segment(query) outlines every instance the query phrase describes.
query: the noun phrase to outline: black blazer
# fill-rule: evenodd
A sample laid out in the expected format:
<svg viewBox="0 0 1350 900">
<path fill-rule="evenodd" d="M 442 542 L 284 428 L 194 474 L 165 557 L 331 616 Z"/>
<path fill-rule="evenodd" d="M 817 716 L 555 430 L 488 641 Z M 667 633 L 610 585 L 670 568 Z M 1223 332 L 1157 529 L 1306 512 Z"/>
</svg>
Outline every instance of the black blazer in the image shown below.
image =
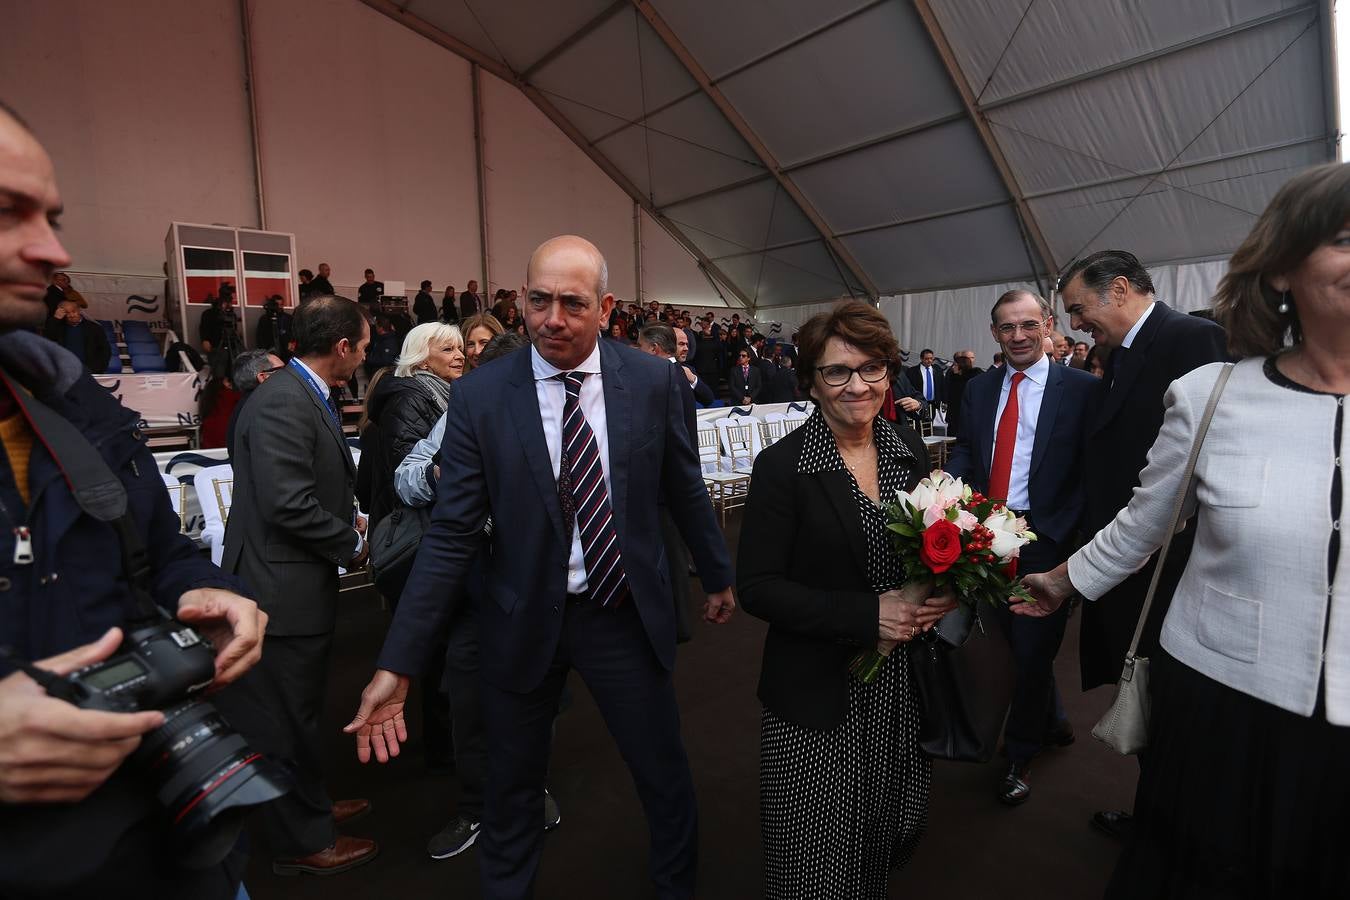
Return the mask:
<svg viewBox="0 0 1350 900">
<path fill-rule="evenodd" d="M 750 397 L 752 403 L 756 402 L 763 387 L 763 381 L 762 374 L 755 360 L 751 360 L 748 369 L 748 382 L 739 364 L 732 366 L 728 374 L 728 380 L 731 400 L 733 405 L 740 405 L 746 396 Z"/>
<path fill-rule="evenodd" d="M 756 459 L 740 537 L 738 560 L 738 590 L 744 611 L 769 623 L 758 690 L 759 700 L 781 718 L 812 729 L 828 730 L 841 724 L 847 708 L 849 662 L 860 650 L 876 646 L 879 636 L 879 603 L 868 576 L 866 538 L 846 471 L 806 475 L 797 472 L 807 428 L 803 426 L 761 452 Z M 918 436 L 909 426 L 879 419 L 874 427 L 893 427 L 919 462 L 906 489 L 911 488 L 925 475 L 927 452 Z"/>
<path fill-rule="evenodd" d="M 1215 322 L 1177 312 L 1157 301 L 1126 354 L 1114 351 L 1100 384 L 1085 441 L 1084 471 L 1085 487 L 1084 536 L 1090 538 L 1128 504 L 1162 424 L 1166 391 L 1174 380 L 1201 366 L 1226 359 L 1225 334 Z M 1117 681 L 1153 570 L 1152 562 L 1098 601 L 1083 604 L 1080 656 L 1084 689 Z M 1141 640 L 1141 656 L 1155 648 L 1164 614 L 1188 557 L 1194 529 L 1189 529 L 1174 541 L 1150 618 L 1150 625 Z"/>
<path fill-rule="evenodd" d="M 509 691 L 532 691 L 543 680 L 558 645 L 566 599 L 569 551 L 533 375 L 531 351 L 524 350 L 470 372 L 456 383 L 454 399 L 449 405 L 441 454 L 442 471 L 431 519 L 380 656 L 379 667 L 408 674 L 422 672 L 454 611 L 460 586 L 480 547 L 482 523 L 490 513 L 493 517 L 492 552 L 487 564 L 488 599 L 480 604 L 478 618 L 482 678 Z M 730 558 L 701 477 L 698 455 L 689 427 L 693 399 L 683 375 L 669 362 L 606 340 L 599 341 L 608 440 L 610 495 L 616 533 L 632 596 L 658 663 L 668 670 L 674 666 L 676 625 L 656 499 L 660 495 L 688 546 L 706 589 L 720 591 L 733 583 Z"/>
<path fill-rule="evenodd" d="M 938 403 L 946 402 L 946 370 L 935 364 L 932 369 L 934 397 L 932 403 Z M 906 368 L 906 372 L 911 382 L 915 386 L 918 399 L 924 399 L 923 389 L 924 383 L 922 368 L 921 364 Z"/>
</svg>

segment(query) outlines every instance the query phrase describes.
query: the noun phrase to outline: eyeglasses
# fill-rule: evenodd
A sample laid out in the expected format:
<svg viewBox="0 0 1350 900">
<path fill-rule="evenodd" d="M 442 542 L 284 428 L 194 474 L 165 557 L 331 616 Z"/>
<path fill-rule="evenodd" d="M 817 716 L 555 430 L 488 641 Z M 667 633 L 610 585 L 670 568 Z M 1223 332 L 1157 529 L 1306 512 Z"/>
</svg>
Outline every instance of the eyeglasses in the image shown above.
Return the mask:
<svg viewBox="0 0 1350 900">
<path fill-rule="evenodd" d="M 1006 338 L 1010 338 L 1014 336 L 1019 329 L 1025 334 L 1029 336 L 1034 336 L 1040 333 L 1044 328 L 1044 323 L 1037 321 L 1028 321 L 1020 323 L 1007 323 L 996 326 L 996 330 L 1001 337 Z"/>
<path fill-rule="evenodd" d="M 829 365 L 815 367 L 822 380 L 828 386 L 844 386 L 848 384 L 856 372 L 865 383 L 877 383 L 887 378 L 891 368 L 890 362 L 883 359 L 869 361 L 860 366 L 855 368 L 842 365 Z"/>
</svg>

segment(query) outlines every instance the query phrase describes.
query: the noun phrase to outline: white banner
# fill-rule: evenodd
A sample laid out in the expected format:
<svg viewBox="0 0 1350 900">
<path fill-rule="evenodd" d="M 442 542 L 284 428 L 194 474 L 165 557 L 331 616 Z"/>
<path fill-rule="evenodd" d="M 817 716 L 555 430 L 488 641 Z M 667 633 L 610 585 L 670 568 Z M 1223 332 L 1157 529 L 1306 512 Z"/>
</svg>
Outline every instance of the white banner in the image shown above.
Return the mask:
<svg viewBox="0 0 1350 900">
<path fill-rule="evenodd" d="M 141 417 L 140 428 L 190 427 L 200 424 L 198 399 L 205 381 L 197 373 L 165 373 L 154 374 L 95 375 L 95 380 L 115 395 L 122 405 L 138 413 Z"/>
<path fill-rule="evenodd" d="M 166 310 L 166 279 L 162 276 L 157 277 L 126 275 L 83 275 L 71 273 L 72 286 L 88 301 L 87 316 L 100 321 L 138 320 L 147 322 L 152 329 L 166 330 L 171 327 Z"/>
</svg>

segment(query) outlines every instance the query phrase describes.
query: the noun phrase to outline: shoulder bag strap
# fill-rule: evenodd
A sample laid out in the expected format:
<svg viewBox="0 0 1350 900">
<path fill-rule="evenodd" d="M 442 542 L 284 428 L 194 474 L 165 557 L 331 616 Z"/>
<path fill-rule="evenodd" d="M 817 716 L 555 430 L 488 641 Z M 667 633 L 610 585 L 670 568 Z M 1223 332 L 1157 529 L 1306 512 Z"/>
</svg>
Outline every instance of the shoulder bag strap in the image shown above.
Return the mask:
<svg viewBox="0 0 1350 900">
<path fill-rule="evenodd" d="M 1186 496 L 1189 492 L 1199 454 L 1219 400 L 1234 367 L 1233 363 L 1227 363 L 1222 369 L 1211 393 L 1199 424 L 1184 472 L 1181 486 L 1178 491 L 1166 539 L 1162 545 L 1141 612 L 1127 655 L 1127 662 L 1135 658 L 1139 644 L 1161 576 L 1171 543 L 1179 526 Z"/>
</svg>

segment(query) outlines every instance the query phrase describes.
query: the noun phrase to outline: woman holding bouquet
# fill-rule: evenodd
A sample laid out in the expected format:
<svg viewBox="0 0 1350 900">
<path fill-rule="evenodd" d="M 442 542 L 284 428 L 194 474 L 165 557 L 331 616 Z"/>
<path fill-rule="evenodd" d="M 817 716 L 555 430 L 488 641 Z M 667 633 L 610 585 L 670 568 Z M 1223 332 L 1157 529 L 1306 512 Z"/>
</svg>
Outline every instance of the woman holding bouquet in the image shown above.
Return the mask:
<svg viewBox="0 0 1350 900">
<path fill-rule="evenodd" d="M 907 666 L 907 644 L 955 606 L 955 597 L 901 597 L 907 574 L 888 541 L 881 503 L 915 486 L 928 470 L 926 448 L 911 428 L 879 417 L 889 380 L 898 371 L 899 347 L 883 314 L 864 303 L 853 300 L 811 319 L 799 329 L 799 380 L 817 405 L 809 422 L 765 450 L 756 458 L 740 541 L 738 588 L 745 611 L 769 622 L 758 695 L 763 705 L 761 741 L 761 827 L 765 858 L 765 894 L 775 900 L 791 898 L 864 900 L 885 897 L 889 871 L 907 860 L 925 828 L 930 762 L 917 745 L 919 720 Z M 873 647 L 889 654 L 877 678 L 867 685 L 849 676 L 850 660 Z"/>
<path fill-rule="evenodd" d="M 1345 397 L 1350 391 L 1350 165 L 1332 164 L 1302 172 L 1281 189 L 1232 258 L 1214 304 L 1237 364 L 1215 409 L 1183 508 L 1197 516 L 1196 542 L 1163 624 L 1160 653 L 1152 660 L 1148 763 L 1142 770 L 1135 806 L 1135 832 L 1115 869 L 1108 898 L 1348 897 L 1350 882 L 1344 851 L 1350 840 L 1350 573 L 1341 538 L 1350 525 L 1345 498 Z M 1087 545 L 1056 570 L 1024 580 L 1040 602 L 1013 607 L 1023 615 L 1048 615 L 1075 591 L 1092 601 L 1126 578 L 1164 542 L 1199 419 L 1222 368 L 1212 363 L 1172 383 L 1164 423 L 1129 505 Z"/>
</svg>

